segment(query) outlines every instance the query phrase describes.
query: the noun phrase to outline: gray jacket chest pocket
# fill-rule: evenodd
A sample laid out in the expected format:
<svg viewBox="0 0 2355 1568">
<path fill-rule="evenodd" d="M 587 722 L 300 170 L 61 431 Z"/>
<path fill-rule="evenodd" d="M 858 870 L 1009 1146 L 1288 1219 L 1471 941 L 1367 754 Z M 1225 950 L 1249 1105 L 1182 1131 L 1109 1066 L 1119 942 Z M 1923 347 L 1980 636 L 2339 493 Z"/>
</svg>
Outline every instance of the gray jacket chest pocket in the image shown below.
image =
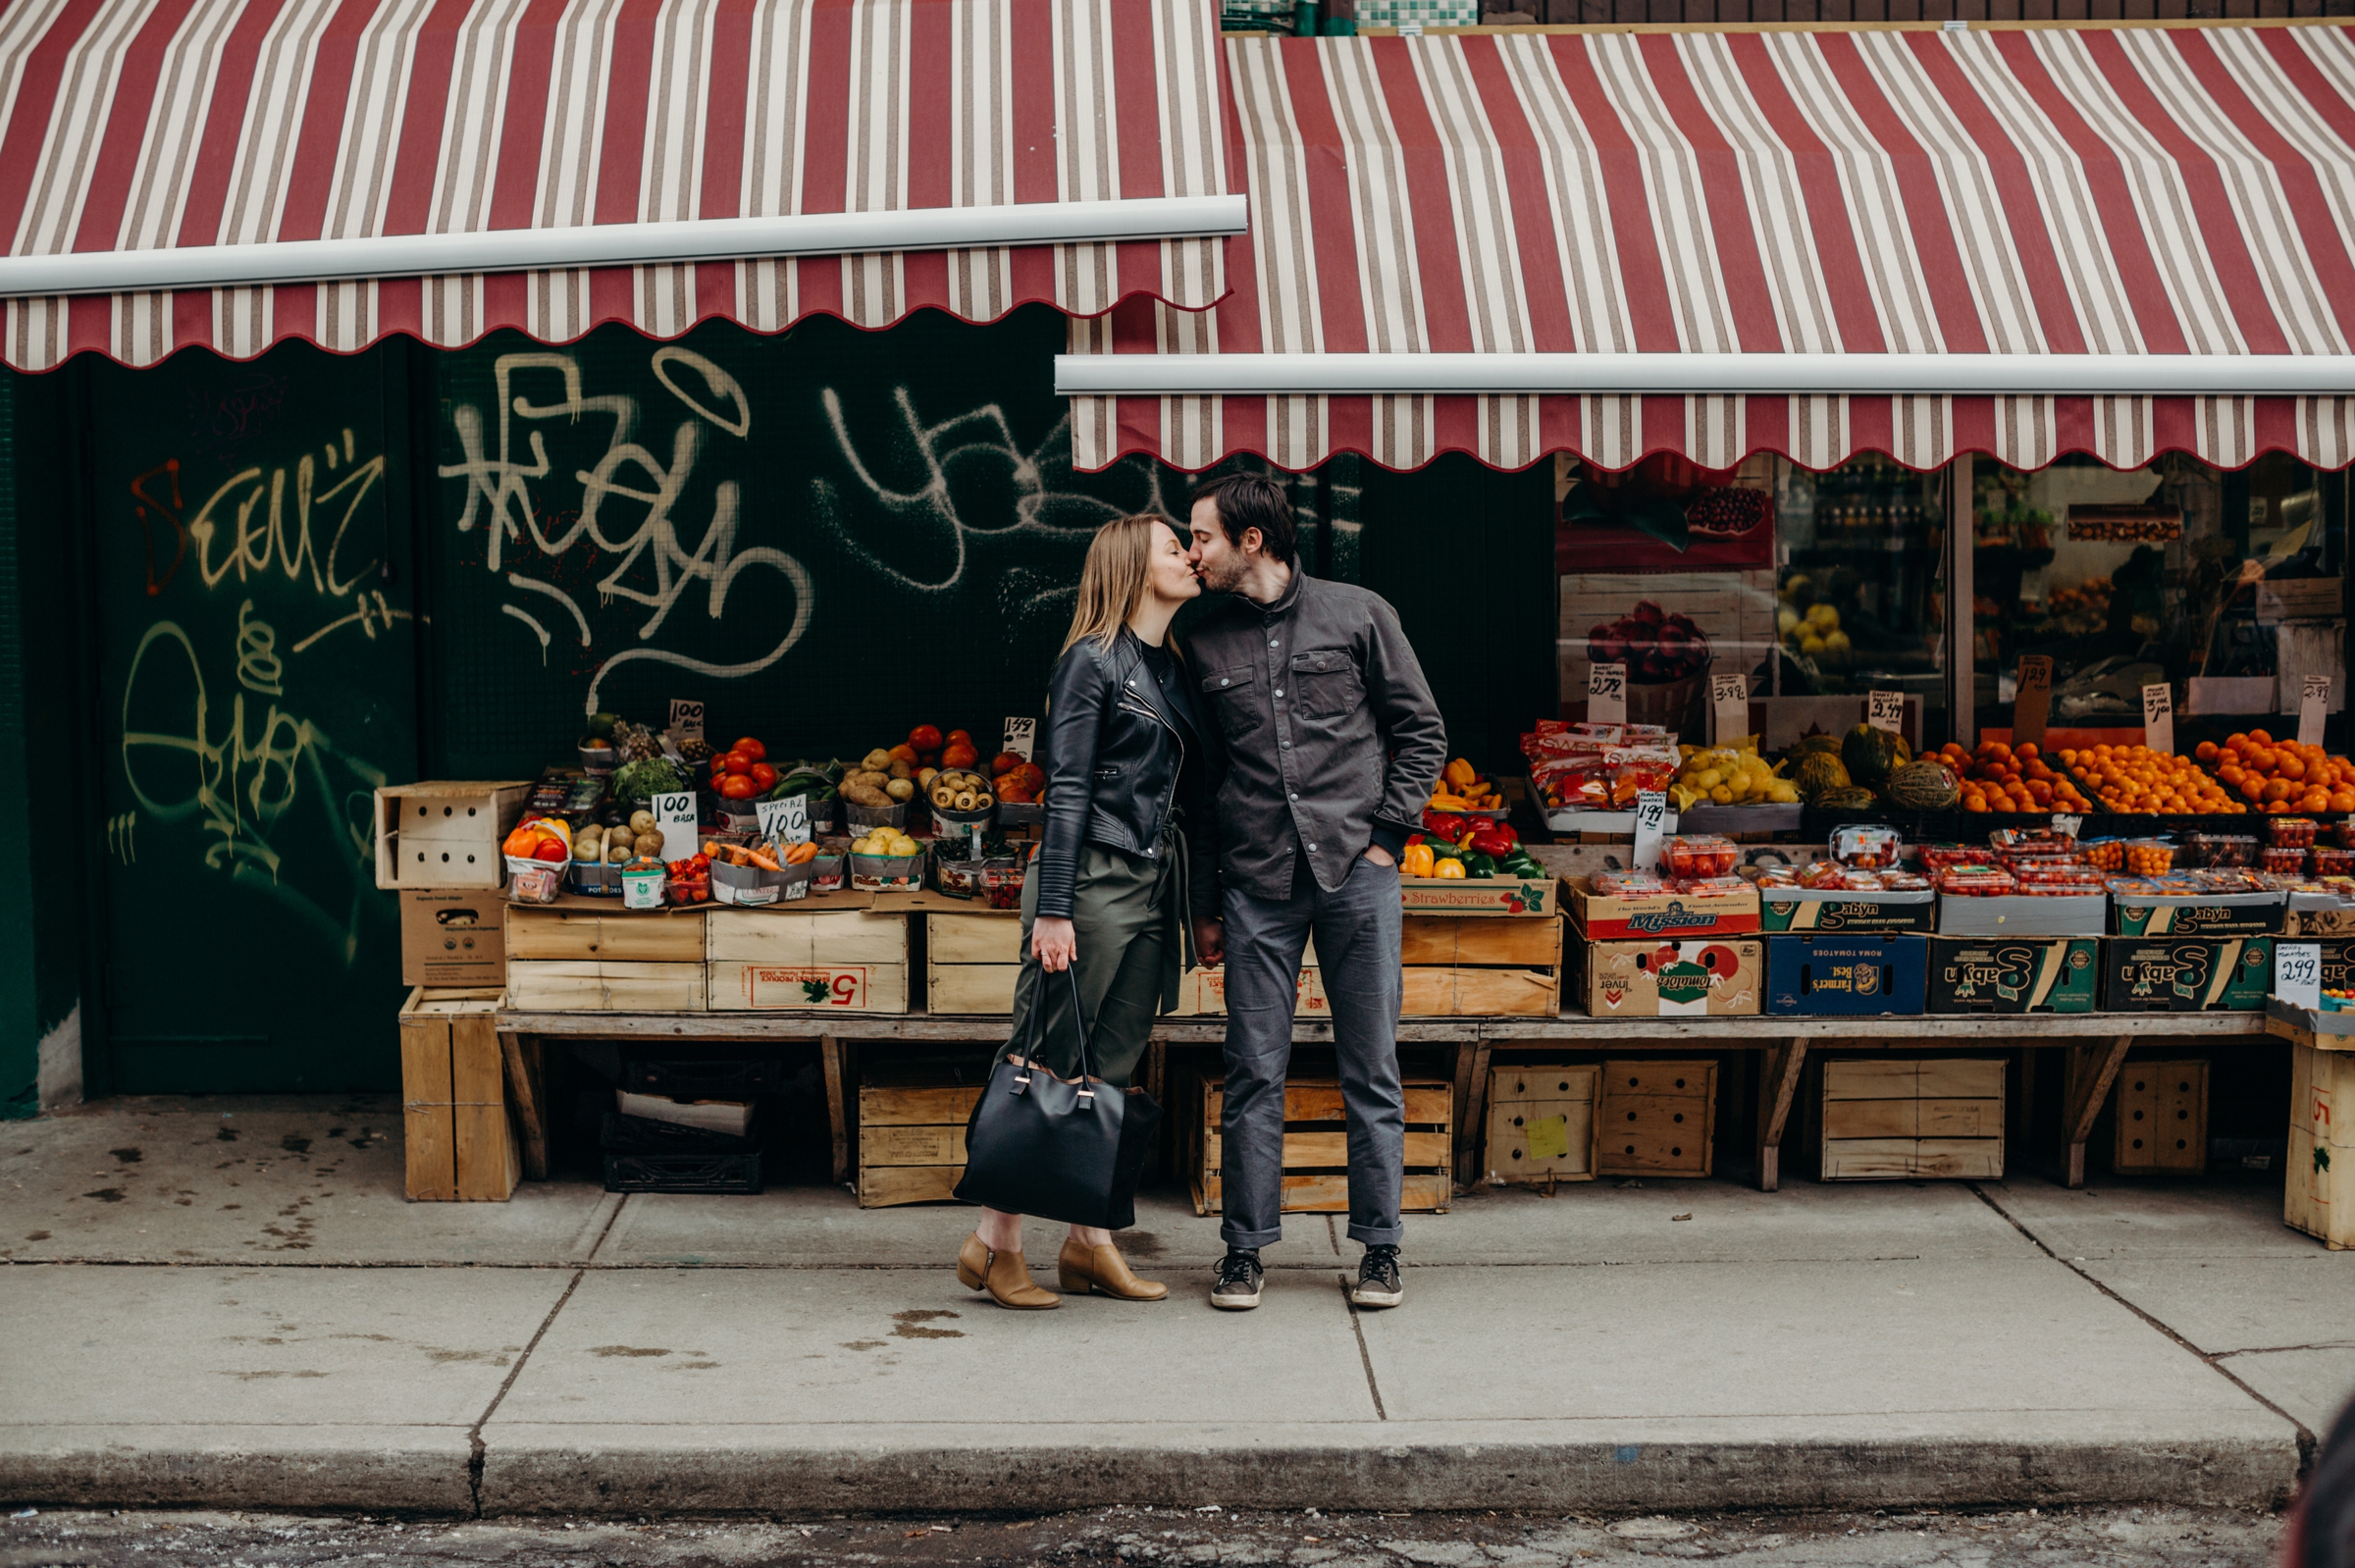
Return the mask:
<svg viewBox="0 0 2355 1568">
<path fill-rule="evenodd" d="M 1249 666 L 1237 666 L 1213 672 L 1202 677 L 1200 687 L 1205 699 L 1216 712 L 1223 732 L 1230 738 L 1238 738 L 1251 732 L 1262 723 L 1261 694 L 1254 669 Z"/>
<path fill-rule="evenodd" d="M 1305 719 L 1326 719 L 1338 717 L 1354 712 L 1364 706 L 1364 684 L 1354 659 L 1344 650 L 1315 650 L 1294 654 L 1290 661 L 1290 678 L 1293 686 L 1294 711 Z"/>
</svg>

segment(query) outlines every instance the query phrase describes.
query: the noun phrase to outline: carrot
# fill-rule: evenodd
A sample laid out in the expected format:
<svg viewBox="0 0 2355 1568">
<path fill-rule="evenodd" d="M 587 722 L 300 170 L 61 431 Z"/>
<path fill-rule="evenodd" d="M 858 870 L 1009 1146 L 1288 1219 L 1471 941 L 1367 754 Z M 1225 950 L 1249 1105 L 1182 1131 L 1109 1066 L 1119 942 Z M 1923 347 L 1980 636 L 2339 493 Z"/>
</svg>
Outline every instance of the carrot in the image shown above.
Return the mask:
<svg viewBox="0 0 2355 1568">
<path fill-rule="evenodd" d="M 782 869 L 779 863 L 770 857 L 755 850 L 748 855 L 751 864 L 760 869 L 773 871 Z"/>
</svg>

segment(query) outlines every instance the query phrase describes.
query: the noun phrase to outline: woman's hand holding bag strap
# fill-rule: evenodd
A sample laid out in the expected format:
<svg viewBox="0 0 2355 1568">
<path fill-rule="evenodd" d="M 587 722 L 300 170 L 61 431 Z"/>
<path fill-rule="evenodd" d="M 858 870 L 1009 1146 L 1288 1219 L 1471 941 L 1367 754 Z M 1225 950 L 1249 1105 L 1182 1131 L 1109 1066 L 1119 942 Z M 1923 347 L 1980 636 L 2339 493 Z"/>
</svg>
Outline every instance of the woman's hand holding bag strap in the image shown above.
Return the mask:
<svg viewBox="0 0 2355 1568">
<path fill-rule="evenodd" d="M 1133 1225 L 1133 1199 L 1162 1110 L 1144 1089 L 1116 1087 L 1090 1075 L 1086 1025 L 1074 970 L 1065 969 L 1079 1039 L 1079 1079 L 1069 1083 L 1037 1066 L 1036 1042 L 1044 1036 L 1047 978 L 1043 971 L 1030 1011 L 1023 1050 L 998 1062 L 968 1123 L 968 1165 L 954 1196 L 1000 1211 L 1117 1230 Z"/>
</svg>

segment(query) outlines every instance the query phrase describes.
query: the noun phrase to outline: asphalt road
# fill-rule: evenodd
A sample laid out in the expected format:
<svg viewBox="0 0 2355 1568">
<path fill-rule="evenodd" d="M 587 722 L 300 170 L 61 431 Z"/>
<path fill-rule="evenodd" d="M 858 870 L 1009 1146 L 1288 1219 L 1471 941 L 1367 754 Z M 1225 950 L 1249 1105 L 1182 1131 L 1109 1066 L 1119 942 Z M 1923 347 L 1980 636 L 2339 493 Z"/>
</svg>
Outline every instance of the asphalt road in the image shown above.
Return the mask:
<svg viewBox="0 0 2355 1568">
<path fill-rule="evenodd" d="M 307 1517 L 227 1513 L 20 1513 L 0 1520 L 0 1568 L 148 1568 L 188 1563 L 236 1568 L 310 1568 L 314 1565 L 514 1565 L 518 1568 L 751 1568 L 756 1565 L 1056 1568 L 1230 1564 L 1324 1568 L 1593 1568 L 1680 1558 L 1761 1568 L 2265 1568 L 2276 1558 L 2282 1520 L 2271 1514 L 2152 1508 L 1971 1513 L 1831 1514 L 1614 1520 L 1500 1515 L 1261 1514 L 1118 1508 L 1038 1518 L 644 1521 L 490 1520 L 458 1524 L 375 1517 Z"/>
</svg>

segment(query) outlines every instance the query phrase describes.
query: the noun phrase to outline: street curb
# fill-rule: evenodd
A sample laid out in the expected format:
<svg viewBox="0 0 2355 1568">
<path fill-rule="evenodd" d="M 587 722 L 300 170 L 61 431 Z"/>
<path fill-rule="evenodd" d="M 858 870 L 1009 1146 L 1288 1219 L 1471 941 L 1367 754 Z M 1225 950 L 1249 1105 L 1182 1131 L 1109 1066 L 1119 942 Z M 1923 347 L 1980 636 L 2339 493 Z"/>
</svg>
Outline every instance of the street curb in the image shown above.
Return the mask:
<svg viewBox="0 0 2355 1568">
<path fill-rule="evenodd" d="M 479 1493 L 485 1514 L 694 1512 L 826 1513 L 1077 1509 L 1109 1503 L 1388 1511 L 1489 1509 L 1617 1512 L 1931 1506 L 2166 1503 L 2273 1508 L 2288 1499 L 2300 1459 L 2292 1432 L 2170 1441 L 1953 1441 L 1924 1437 L 1884 1440 L 1489 1441 L 1433 1422 L 1420 1433 L 1209 1432 L 1140 1440 L 1096 1429 L 1060 1436 L 1033 1430 L 984 1442 L 866 1442 L 737 1428 L 686 1429 L 649 1442 L 646 1432 L 586 1435 L 510 1429 L 491 1438 Z"/>
<path fill-rule="evenodd" d="M 463 1428 L 65 1427 L 0 1429 L 0 1497 L 12 1506 L 176 1507 L 347 1510 L 470 1515 L 475 1511 L 470 1472 L 471 1448 Z"/>
</svg>

